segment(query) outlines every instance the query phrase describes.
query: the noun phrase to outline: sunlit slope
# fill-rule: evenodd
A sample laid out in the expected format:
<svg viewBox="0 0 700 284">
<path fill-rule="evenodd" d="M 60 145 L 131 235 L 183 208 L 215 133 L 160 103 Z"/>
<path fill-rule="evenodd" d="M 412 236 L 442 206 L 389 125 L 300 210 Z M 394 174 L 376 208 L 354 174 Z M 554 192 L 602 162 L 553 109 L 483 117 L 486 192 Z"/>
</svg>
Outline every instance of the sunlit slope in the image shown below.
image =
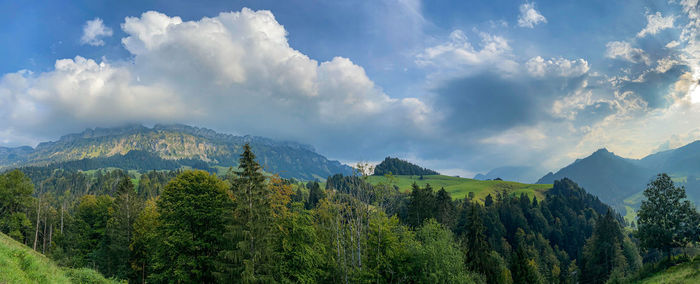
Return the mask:
<svg viewBox="0 0 700 284">
<path fill-rule="evenodd" d="M 498 192 L 506 191 L 506 193 L 520 195 L 522 192 L 531 197 L 534 196 L 541 200 L 544 198 L 544 192 L 552 188 L 552 184 L 526 184 L 508 181 L 498 181 L 490 180 L 486 181 L 455 177 L 440 175 L 426 175 L 421 180 L 420 176 L 394 176 L 394 185 L 398 186 L 402 192 L 409 190 L 414 182 L 423 187 L 429 183 L 436 191 L 442 188 L 449 192 L 454 199 L 460 199 L 465 197 L 472 191 L 476 198 L 482 200 L 490 193 L 493 197 Z M 387 178 L 383 176 L 369 176 L 370 183 L 375 184 L 388 182 Z"/>
<path fill-rule="evenodd" d="M 643 284 L 662 283 L 686 284 L 694 283 L 692 284 L 700 283 L 700 259 L 696 258 L 696 261 L 680 264 L 669 268 L 650 277 L 644 279 L 638 282 Z"/>
<path fill-rule="evenodd" d="M 49 259 L 26 246 L 12 239 L 4 234 L 0 233 L 0 283 L 114 283 L 111 281 L 107 280 L 94 270 L 86 269 L 65 269 L 59 267 Z"/>
</svg>

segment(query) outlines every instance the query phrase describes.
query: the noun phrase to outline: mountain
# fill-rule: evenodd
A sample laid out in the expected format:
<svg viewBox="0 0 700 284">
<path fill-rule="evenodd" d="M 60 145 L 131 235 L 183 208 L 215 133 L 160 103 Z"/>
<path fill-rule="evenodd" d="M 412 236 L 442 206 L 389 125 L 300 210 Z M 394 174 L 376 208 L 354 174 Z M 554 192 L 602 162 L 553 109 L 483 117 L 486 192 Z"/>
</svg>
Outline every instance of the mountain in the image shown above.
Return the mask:
<svg viewBox="0 0 700 284">
<path fill-rule="evenodd" d="M 271 173 L 277 173 L 286 178 L 294 178 L 308 180 L 323 179 L 335 173 L 351 174 L 353 169 L 336 161 L 331 161 L 316 152 L 312 146 L 286 141 L 279 141 L 261 137 L 221 134 L 209 129 L 176 124 L 178 125 L 155 125 L 152 129 L 138 124 L 123 127 L 87 129 L 81 133 L 65 135 L 56 141 L 40 143 L 37 147 L 0 148 L 0 168 L 28 166 L 42 166 L 73 161 L 83 161 L 77 164 L 95 165 L 110 164 L 129 164 L 128 169 L 141 169 L 133 166 L 135 160 L 149 161 L 149 159 L 136 157 L 148 153 L 161 159 L 151 164 L 165 164 L 169 161 L 174 161 L 183 166 L 205 163 L 208 167 L 237 167 L 239 155 L 245 142 L 250 144 L 264 170 Z M 127 155 L 133 151 L 139 151 L 143 153 Z"/>
<path fill-rule="evenodd" d="M 690 199 L 694 201 L 696 205 L 700 204 L 700 145 L 700 141 L 696 141 L 679 148 L 655 153 L 641 159 L 629 159 L 618 156 L 605 149 L 600 149 L 586 158 L 580 159 L 554 173 L 550 173 L 539 179 L 536 183 L 547 184 L 565 177 L 572 179 L 589 192 L 598 196 L 604 201 L 610 204 L 617 205 L 627 204 L 633 206 L 639 204 L 639 193 L 645 189 L 647 184 L 656 174 L 667 173 L 673 177 L 677 185 L 684 186 Z"/>
<path fill-rule="evenodd" d="M 554 173 L 549 173 L 536 182 L 539 184 L 549 184 L 556 180 L 564 178 L 568 178 L 576 182 L 582 187 L 592 194 L 596 195 L 605 202 L 612 204 L 621 204 L 624 199 L 642 190 L 654 174 L 653 170 L 641 166 L 633 160 L 622 158 L 604 148 L 598 150 L 586 158 L 578 159 L 571 164 Z"/>
<path fill-rule="evenodd" d="M 522 166 L 507 166 L 493 169 L 484 175 L 480 173 L 474 176 L 474 179 L 481 180 L 492 180 L 498 178 L 500 178 L 504 180 L 513 181 L 524 183 L 531 183 L 537 180 L 541 173 L 537 168 Z"/>
<path fill-rule="evenodd" d="M 390 173 L 394 175 L 439 175 L 439 173 L 433 170 L 427 169 L 411 163 L 407 161 L 396 158 L 386 157 L 384 161 L 377 165 L 374 170 L 374 175 L 379 175 L 381 176 Z"/>
</svg>

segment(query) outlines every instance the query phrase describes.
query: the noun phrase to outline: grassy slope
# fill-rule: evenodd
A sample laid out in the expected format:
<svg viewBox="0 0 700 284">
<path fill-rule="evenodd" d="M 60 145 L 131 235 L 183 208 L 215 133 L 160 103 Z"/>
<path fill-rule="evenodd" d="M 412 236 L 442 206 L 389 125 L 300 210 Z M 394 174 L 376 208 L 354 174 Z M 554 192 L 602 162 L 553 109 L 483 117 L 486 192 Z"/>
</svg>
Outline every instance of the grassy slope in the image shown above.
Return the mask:
<svg viewBox="0 0 700 284">
<path fill-rule="evenodd" d="M 26 246 L 12 239 L 4 234 L 0 233 L 0 283 L 113 283 L 111 280 L 107 280 L 94 270 L 86 269 L 67 269 L 59 267 L 43 255 L 32 250 Z"/>
<path fill-rule="evenodd" d="M 412 184 L 415 182 L 422 187 L 429 183 L 436 191 L 443 187 L 450 193 L 453 198 L 458 199 L 464 198 L 470 192 L 474 192 L 476 198 L 482 200 L 490 193 L 492 196 L 497 192 L 505 190 L 510 193 L 518 195 L 524 193 L 531 197 L 534 196 L 541 200 L 544 198 L 544 192 L 550 189 L 553 185 L 541 184 L 526 184 L 508 181 L 485 181 L 463 178 L 440 175 L 428 175 L 421 180 L 419 176 L 395 176 L 396 181 L 395 184 L 403 191 L 410 190 Z M 382 176 L 369 176 L 369 183 L 376 184 L 382 182 L 386 182 L 386 178 Z"/>
<path fill-rule="evenodd" d="M 700 259 L 696 259 L 695 261 L 681 264 L 667 269 L 652 276 L 644 279 L 638 283 L 648 284 L 657 283 L 700 283 Z"/>
</svg>

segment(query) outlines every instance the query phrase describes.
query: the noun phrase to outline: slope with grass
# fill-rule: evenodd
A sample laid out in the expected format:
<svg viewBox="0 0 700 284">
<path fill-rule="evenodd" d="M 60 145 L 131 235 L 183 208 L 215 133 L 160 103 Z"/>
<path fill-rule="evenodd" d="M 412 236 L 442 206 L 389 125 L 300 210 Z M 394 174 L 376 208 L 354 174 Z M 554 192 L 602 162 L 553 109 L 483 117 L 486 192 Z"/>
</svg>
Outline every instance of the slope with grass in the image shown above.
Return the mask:
<svg viewBox="0 0 700 284">
<path fill-rule="evenodd" d="M 400 191 L 404 192 L 410 190 L 411 186 L 414 182 L 423 187 L 429 183 L 436 191 L 444 187 L 447 192 L 449 192 L 454 199 L 460 199 L 465 197 L 472 191 L 477 199 L 482 200 L 489 194 L 495 197 L 495 193 L 505 191 L 511 194 L 519 195 L 523 193 L 531 197 L 535 196 L 541 200 L 544 198 L 544 192 L 552 188 L 552 184 L 527 184 L 509 181 L 486 180 L 487 181 L 440 175 L 425 175 L 421 180 L 421 176 L 400 176 L 393 176 L 394 182 L 389 181 L 385 176 L 372 176 L 368 177 L 370 183 L 375 184 L 390 182 L 399 187 Z"/>
<path fill-rule="evenodd" d="M 700 283 L 700 258 L 696 257 L 694 261 L 676 265 L 635 283 L 647 284 L 668 283 L 680 284 L 685 283 Z"/>
<path fill-rule="evenodd" d="M 105 279 L 102 275 L 95 271 L 87 268 L 77 269 L 71 269 L 59 267 L 49 259 L 0 232 L 0 283 L 118 283 L 113 281 Z"/>
</svg>

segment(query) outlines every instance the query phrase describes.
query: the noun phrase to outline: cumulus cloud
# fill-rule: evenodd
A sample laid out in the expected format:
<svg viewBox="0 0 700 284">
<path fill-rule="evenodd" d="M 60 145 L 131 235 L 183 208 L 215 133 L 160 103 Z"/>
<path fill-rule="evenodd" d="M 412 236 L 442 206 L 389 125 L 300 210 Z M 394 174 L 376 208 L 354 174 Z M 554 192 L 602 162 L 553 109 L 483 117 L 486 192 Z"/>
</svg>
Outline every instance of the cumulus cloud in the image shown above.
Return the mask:
<svg viewBox="0 0 700 284">
<path fill-rule="evenodd" d="M 535 8 L 534 3 L 524 3 L 519 7 L 520 13 L 518 20 L 518 26 L 528 28 L 534 28 L 535 25 L 542 23 L 547 23 L 547 19 L 538 11 Z"/>
<path fill-rule="evenodd" d="M 57 60 L 54 69 L 44 73 L 18 72 L 4 75 L 0 84 L 0 118 L 9 122 L 0 126 L 0 131 L 24 132 L 25 136 L 55 135 L 87 127 L 116 125 L 131 122 L 178 122 L 205 125 L 229 132 L 300 140 L 327 149 L 334 143 L 358 145 L 363 134 L 381 129 L 387 133 L 385 140 L 392 140 L 391 133 L 411 136 L 408 129 L 421 129 L 429 117 L 430 108 L 416 98 L 391 98 L 375 85 L 362 68 L 346 58 L 336 57 L 329 61 L 319 62 L 290 47 L 285 29 L 269 11 L 253 11 L 245 8 L 239 12 L 222 13 L 215 17 L 189 21 L 152 11 L 144 13 L 139 17 L 127 17 L 121 27 L 127 36 L 122 39 L 123 46 L 134 56 L 130 62 L 97 61 L 80 57 Z M 315 136 L 334 137 L 333 141 L 311 139 Z M 333 147 L 337 151 L 330 154 L 339 155 L 344 150 Z"/>
<path fill-rule="evenodd" d="M 675 18 L 672 14 L 664 18 L 659 11 L 654 14 L 647 14 L 647 26 L 636 35 L 641 38 L 647 35 L 654 35 L 660 31 L 665 29 L 674 28 L 674 22 Z"/>
<path fill-rule="evenodd" d="M 543 77 L 549 75 L 568 77 L 573 77 L 580 76 L 588 72 L 589 66 L 586 60 L 582 59 L 569 60 L 560 57 L 546 60 L 540 56 L 532 58 L 526 62 L 526 68 L 531 75 L 538 77 Z"/>
<path fill-rule="evenodd" d="M 617 58 L 634 63 L 642 62 L 649 66 L 650 60 L 648 55 L 641 49 L 632 47 L 629 42 L 619 41 L 613 41 L 606 44 L 606 51 L 605 56 L 612 59 L 617 59 Z"/>
<path fill-rule="evenodd" d="M 94 46 L 101 46 L 106 43 L 101 38 L 112 36 L 113 32 L 111 28 L 105 26 L 101 18 L 96 18 L 86 22 L 83 27 L 83 34 L 80 40 L 81 44 L 86 44 Z"/>
</svg>

